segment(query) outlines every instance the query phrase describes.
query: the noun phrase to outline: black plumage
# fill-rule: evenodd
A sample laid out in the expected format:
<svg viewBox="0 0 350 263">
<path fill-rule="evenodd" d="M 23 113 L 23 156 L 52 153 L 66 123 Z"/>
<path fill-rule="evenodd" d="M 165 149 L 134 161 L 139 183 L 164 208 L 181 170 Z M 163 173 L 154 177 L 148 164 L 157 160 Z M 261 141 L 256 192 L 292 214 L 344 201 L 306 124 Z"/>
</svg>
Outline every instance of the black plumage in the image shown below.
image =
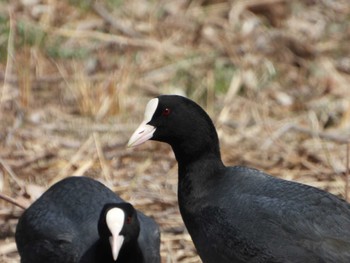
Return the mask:
<svg viewBox="0 0 350 263">
<path fill-rule="evenodd" d="M 172 95 L 164 95 L 150 101 L 146 108 L 145 119 L 129 140 L 129 146 L 139 145 L 149 139 L 169 143 L 178 162 L 178 199 L 180 212 L 203 263 L 214 263 L 269 262 L 318 263 L 325 262 L 343 263 L 350 262 L 350 205 L 332 194 L 310 186 L 277 178 L 257 170 L 245 167 L 226 167 L 221 160 L 218 136 L 212 121 L 203 109 L 194 102 L 184 97 Z"/>
<path fill-rule="evenodd" d="M 160 263 L 159 249 L 160 245 L 160 236 L 159 229 L 154 220 L 135 210 L 132 205 L 126 202 L 101 183 L 88 177 L 69 177 L 57 183 L 51 187 L 23 213 L 19 220 L 16 230 L 16 242 L 22 263 L 94 263 L 125 262 L 146 263 Z M 113 208 L 119 208 L 125 213 L 125 222 L 120 233 L 125 238 L 116 262 L 113 260 L 109 238 L 111 234 L 106 224 L 106 213 Z"/>
</svg>

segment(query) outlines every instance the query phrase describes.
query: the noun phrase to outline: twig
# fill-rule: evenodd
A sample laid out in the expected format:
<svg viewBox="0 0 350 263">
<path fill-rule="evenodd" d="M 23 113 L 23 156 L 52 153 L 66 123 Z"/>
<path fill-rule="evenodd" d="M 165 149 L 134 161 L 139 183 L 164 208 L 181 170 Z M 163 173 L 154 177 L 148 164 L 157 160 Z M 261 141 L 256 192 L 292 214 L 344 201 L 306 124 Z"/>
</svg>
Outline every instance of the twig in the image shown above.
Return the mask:
<svg viewBox="0 0 350 263">
<path fill-rule="evenodd" d="M 2 244 L 0 248 L 0 255 L 6 255 L 13 252 L 17 251 L 17 247 L 15 242 L 13 242 L 6 244 Z"/>
<path fill-rule="evenodd" d="M 221 123 L 225 122 L 228 118 L 229 120 L 229 115 L 230 107 L 229 107 L 240 88 L 242 83 L 242 76 L 240 72 L 237 72 L 239 73 L 233 75 L 231 79 L 230 85 L 227 93 L 226 94 L 224 101 L 224 105 L 218 116 L 218 122 Z"/>
<path fill-rule="evenodd" d="M 80 129 L 80 131 L 89 132 L 102 132 L 100 133 L 107 132 L 116 133 L 116 132 L 120 133 L 125 132 L 131 132 L 135 127 L 136 126 L 131 124 L 119 125 L 120 126 L 105 124 L 100 123 L 96 124 L 88 124 L 83 122 L 79 122 L 77 121 L 79 125 Z M 72 131 L 76 131 L 76 127 L 75 127 L 71 125 L 67 122 L 59 121 L 54 122 L 56 123 L 46 123 L 40 126 L 41 129 L 51 131 L 63 132 Z"/>
<path fill-rule="evenodd" d="M 49 183 L 49 185 L 51 185 L 57 182 L 67 176 L 68 173 L 72 167 L 74 165 L 80 160 L 86 157 L 86 155 L 84 155 L 84 152 L 91 146 L 92 140 L 93 139 L 91 135 L 83 144 L 73 156 L 69 161 L 69 163 L 65 165 L 58 175 L 52 179 Z"/>
<path fill-rule="evenodd" d="M 5 160 L 0 157 L 0 163 L 8 173 L 21 189 L 23 189 L 23 184 L 22 182 L 17 176 L 11 168 L 7 163 Z"/>
<path fill-rule="evenodd" d="M 72 176 L 83 176 L 85 173 L 87 171 L 94 165 L 95 161 L 94 157 L 91 157 L 93 158 L 83 162 L 79 167 L 79 168 L 72 173 Z"/>
<path fill-rule="evenodd" d="M 11 163 L 11 166 L 17 169 L 25 167 L 27 167 L 33 163 L 39 162 L 39 161 L 44 159 L 48 159 L 54 156 L 51 152 L 43 152 L 45 153 L 40 153 L 40 154 L 36 156 L 32 156 L 26 159 L 24 158 L 22 158 L 19 160 Z"/>
<path fill-rule="evenodd" d="M 332 134 L 321 132 L 314 131 L 303 127 L 297 126 L 293 124 L 289 124 L 284 126 L 280 129 L 275 132 L 272 137 L 266 140 L 263 145 L 262 148 L 266 149 L 276 140 L 282 136 L 286 133 L 290 131 L 295 131 L 303 133 L 308 135 L 312 137 L 316 137 L 327 140 L 342 144 L 346 143 L 349 144 L 350 142 L 350 138 L 345 136 L 341 136 L 336 134 Z"/>
<path fill-rule="evenodd" d="M 26 209 L 27 207 L 21 204 L 14 199 L 2 193 L 0 193 L 0 199 L 2 199 L 10 203 L 23 209 Z"/>
<path fill-rule="evenodd" d="M 175 50 L 179 49 L 173 46 L 169 46 L 165 47 L 161 42 L 155 40 L 147 39 L 134 39 L 118 35 L 114 35 L 101 32 L 97 31 L 87 30 L 74 30 L 62 28 L 45 28 L 46 31 L 61 36 L 78 39 L 86 39 L 90 38 L 106 42 L 109 42 L 122 45 L 145 48 L 153 48 L 157 50 L 162 50 L 168 48 Z"/>
<path fill-rule="evenodd" d="M 106 181 L 111 182 L 112 182 L 112 178 L 110 169 L 105 158 L 102 148 L 101 143 L 99 138 L 98 133 L 94 132 L 93 135 L 94 140 L 97 153 L 104 176 Z"/>
<path fill-rule="evenodd" d="M 35 88 L 39 85 L 42 89 L 42 84 L 50 84 L 60 82 L 64 80 L 65 80 L 65 78 L 71 81 L 75 81 L 79 78 L 75 76 L 66 76 L 64 77 L 60 74 L 51 74 L 53 75 L 39 76 L 33 76 L 33 79 L 29 80 L 32 82 L 33 88 Z M 0 72 L 0 80 L 5 80 L 5 75 L 6 77 L 6 83 L 15 84 L 17 84 L 19 81 L 17 76 L 8 74 L 1 71 Z M 100 74 L 101 75 L 84 76 L 89 78 L 89 81 L 97 81 L 105 78 L 104 76 Z M 49 88 L 57 88 L 56 84 L 48 87 Z"/>
<path fill-rule="evenodd" d="M 142 86 L 142 83 L 147 82 L 160 82 L 169 80 L 172 76 L 174 74 L 181 68 L 181 69 L 185 70 L 197 67 L 198 66 L 204 65 L 211 62 L 214 58 L 213 54 L 206 54 L 208 55 L 192 58 L 194 57 L 188 58 L 184 58 L 178 59 L 174 62 L 160 67 L 157 67 L 152 70 L 147 71 L 144 75 L 140 81 L 141 82 L 140 86 Z M 159 89 L 158 92 L 159 94 Z"/>
<path fill-rule="evenodd" d="M 317 132 L 303 127 L 291 125 L 291 130 L 292 130 L 304 133 L 309 135 L 313 137 L 319 137 L 319 138 L 331 141 L 342 144 L 345 143 L 350 143 L 350 138 L 345 136 L 341 136 L 336 134 L 332 134 L 321 132 Z"/>
<path fill-rule="evenodd" d="M 126 35 L 130 36 L 131 37 L 141 37 L 141 34 L 131 28 L 127 27 L 128 26 L 123 25 L 121 21 L 118 21 L 118 19 L 110 14 L 106 9 L 104 6 L 97 2 L 96 2 L 93 4 L 93 8 L 96 13 L 103 19 L 112 26 L 112 27 Z"/>
</svg>

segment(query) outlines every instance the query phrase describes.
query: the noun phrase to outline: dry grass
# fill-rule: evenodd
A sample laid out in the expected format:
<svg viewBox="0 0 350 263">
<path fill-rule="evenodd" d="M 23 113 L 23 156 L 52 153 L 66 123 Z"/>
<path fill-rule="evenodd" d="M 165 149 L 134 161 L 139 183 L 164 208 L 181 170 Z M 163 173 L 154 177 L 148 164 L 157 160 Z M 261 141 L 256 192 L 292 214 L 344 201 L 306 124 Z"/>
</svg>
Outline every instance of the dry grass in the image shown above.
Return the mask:
<svg viewBox="0 0 350 263">
<path fill-rule="evenodd" d="M 298 0 L 294 1 L 278 0 L 223 1 L 218 0 L 144 1 L 140 0 L 122 1 L 115 0 L 94 2 L 86 1 L 28 0 L 0 1 L 0 76 L 2 83 L 0 94 L 0 191 L 22 205 L 28 205 L 51 184 L 68 175 L 87 175 L 101 180 L 140 209 L 157 220 L 162 230 L 162 262 L 181 263 L 200 262 L 182 222 L 177 206 L 177 168 L 172 152 L 165 144 L 147 143 L 136 149 L 126 149 L 125 144 L 142 117 L 144 106 L 149 98 L 162 93 L 182 93 L 199 102 L 214 119 L 220 136 L 222 152 L 226 164 L 240 164 L 252 166 L 289 180 L 294 180 L 321 188 L 340 196 L 346 197 L 347 145 L 350 139 L 350 4 L 348 0 Z M 23 210 L 6 201 L 0 201 L 0 262 L 19 262 L 13 237 L 17 219 Z"/>
</svg>

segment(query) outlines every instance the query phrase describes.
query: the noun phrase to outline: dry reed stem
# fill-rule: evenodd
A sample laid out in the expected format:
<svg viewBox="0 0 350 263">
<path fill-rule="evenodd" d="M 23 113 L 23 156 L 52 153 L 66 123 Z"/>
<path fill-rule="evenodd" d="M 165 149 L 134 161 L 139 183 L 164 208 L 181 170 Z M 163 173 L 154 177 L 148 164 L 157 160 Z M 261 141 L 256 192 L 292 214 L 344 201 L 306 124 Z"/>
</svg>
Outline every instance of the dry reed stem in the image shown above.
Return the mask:
<svg viewBox="0 0 350 263">
<path fill-rule="evenodd" d="M 27 207 L 16 200 L 2 193 L 0 193 L 0 199 L 4 199 L 3 200 L 10 203 L 23 209 L 26 209 Z"/>
<path fill-rule="evenodd" d="M 23 189 L 24 184 L 18 177 L 12 169 L 5 160 L 0 157 L 0 163 L 13 180 L 20 188 L 21 189 Z"/>
<path fill-rule="evenodd" d="M 16 243 L 15 242 L 11 242 L 4 245 L 1 245 L 0 248 L 0 255 L 5 255 L 15 252 L 17 249 Z"/>
<path fill-rule="evenodd" d="M 93 141 L 93 136 L 90 136 L 81 146 L 78 150 L 71 158 L 67 164 L 61 170 L 59 174 L 52 179 L 49 183 L 49 185 L 51 185 L 66 177 L 70 175 L 69 172 L 73 165 L 74 165 L 79 161 L 86 158 L 85 152 L 91 147 L 91 145 Z M 81 172 L 87 170 L 86 167 L 90 167 L 92 165 L 89 161 L 88 163 L 84 165 L 84 167 L 83 171 L 78 171 Z"/>
<path fill-rule="evenodd" d="M 110 167 L 109 167 L 103 152 L 99 136 L 95 131 L 93 134 L 93 136 L 97 153 L 99 159 L 103 174 L 104 180 L 106 180 L 110 185 L 112 181 L 112 176 L 111 172 Z"/>
<path fill-rule="evenodd" d="M 110 14 L 107 10 L 102 4 L 98 2 L 94 2 L 93 4 L 93 8 L 97 14 L 99 14 L 107 23 L 111 24 L 111 26 L 124 34 L 128 35 L 130 37 L 141 37 L 141 34 L 131 28 L 124 25 L 123 25 L 122 21 L 118 21 L 118 19 L 114 16 Z"/>
<path fill-rule="evenodd" d="M 60 28 L 45 28 L 44 30 L 53 34 L 59 36 L 76 39 L 85 39 L 98 40 L 104 42 L 114 43 L 123 46 L 123 45 L 142 48 L 150 48 L 158 50 L 162 50 L 167 49 L 173 50 L 173 52 L 178 52 L 178 48 L 150 39 L 137 39 L 121 36 L 103 33 L 103 32 L 84 30 L 76 30 Z"/>
</svg>

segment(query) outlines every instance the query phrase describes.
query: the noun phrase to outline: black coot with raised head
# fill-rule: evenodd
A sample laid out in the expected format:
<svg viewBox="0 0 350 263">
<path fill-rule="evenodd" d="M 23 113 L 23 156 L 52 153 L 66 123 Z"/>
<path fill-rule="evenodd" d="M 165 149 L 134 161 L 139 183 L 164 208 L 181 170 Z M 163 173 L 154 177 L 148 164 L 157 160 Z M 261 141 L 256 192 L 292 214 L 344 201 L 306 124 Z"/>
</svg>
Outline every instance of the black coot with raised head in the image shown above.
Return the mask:
<svg viewBox="0 0 350 263">
<path fill-rule="evenodd" d="M 135 146 L 150 139 L 170 144 L 178 162 L 179 183 L 178 188 L 178 199 L 180 212 L 203 263 L 268 262 L 318 263 L 323 262 L 345 263 L 350 261 L 350 205 L 344 201 L 331 194 L 316 188 L 298 183 L 279 179 L 257 170 L 245 167 L 226 167 L 221 159 L 217 132 L 211 120 L 204 110 L 194 102 L 184 97 L 172 95 L 165 95 L 152 99 L 147 105 L 144 120 L 131 137 L 128 146 Z"/>
<path fill-rule="evenodd" d="M 86 177 L 69 177 L 62 180 L 51 187 L 23 213 L 19 220 L 16 230 L 16 242 L 22 263 L 110 263 L 114 262 L 121 263 L 129 262 L 142 263 L 160 263 L 160 234 L 158 226 L 154 220 L 135 210 L 131 204 L 127 203 L 108 188 L 96 180 Z"/>
</svg>

